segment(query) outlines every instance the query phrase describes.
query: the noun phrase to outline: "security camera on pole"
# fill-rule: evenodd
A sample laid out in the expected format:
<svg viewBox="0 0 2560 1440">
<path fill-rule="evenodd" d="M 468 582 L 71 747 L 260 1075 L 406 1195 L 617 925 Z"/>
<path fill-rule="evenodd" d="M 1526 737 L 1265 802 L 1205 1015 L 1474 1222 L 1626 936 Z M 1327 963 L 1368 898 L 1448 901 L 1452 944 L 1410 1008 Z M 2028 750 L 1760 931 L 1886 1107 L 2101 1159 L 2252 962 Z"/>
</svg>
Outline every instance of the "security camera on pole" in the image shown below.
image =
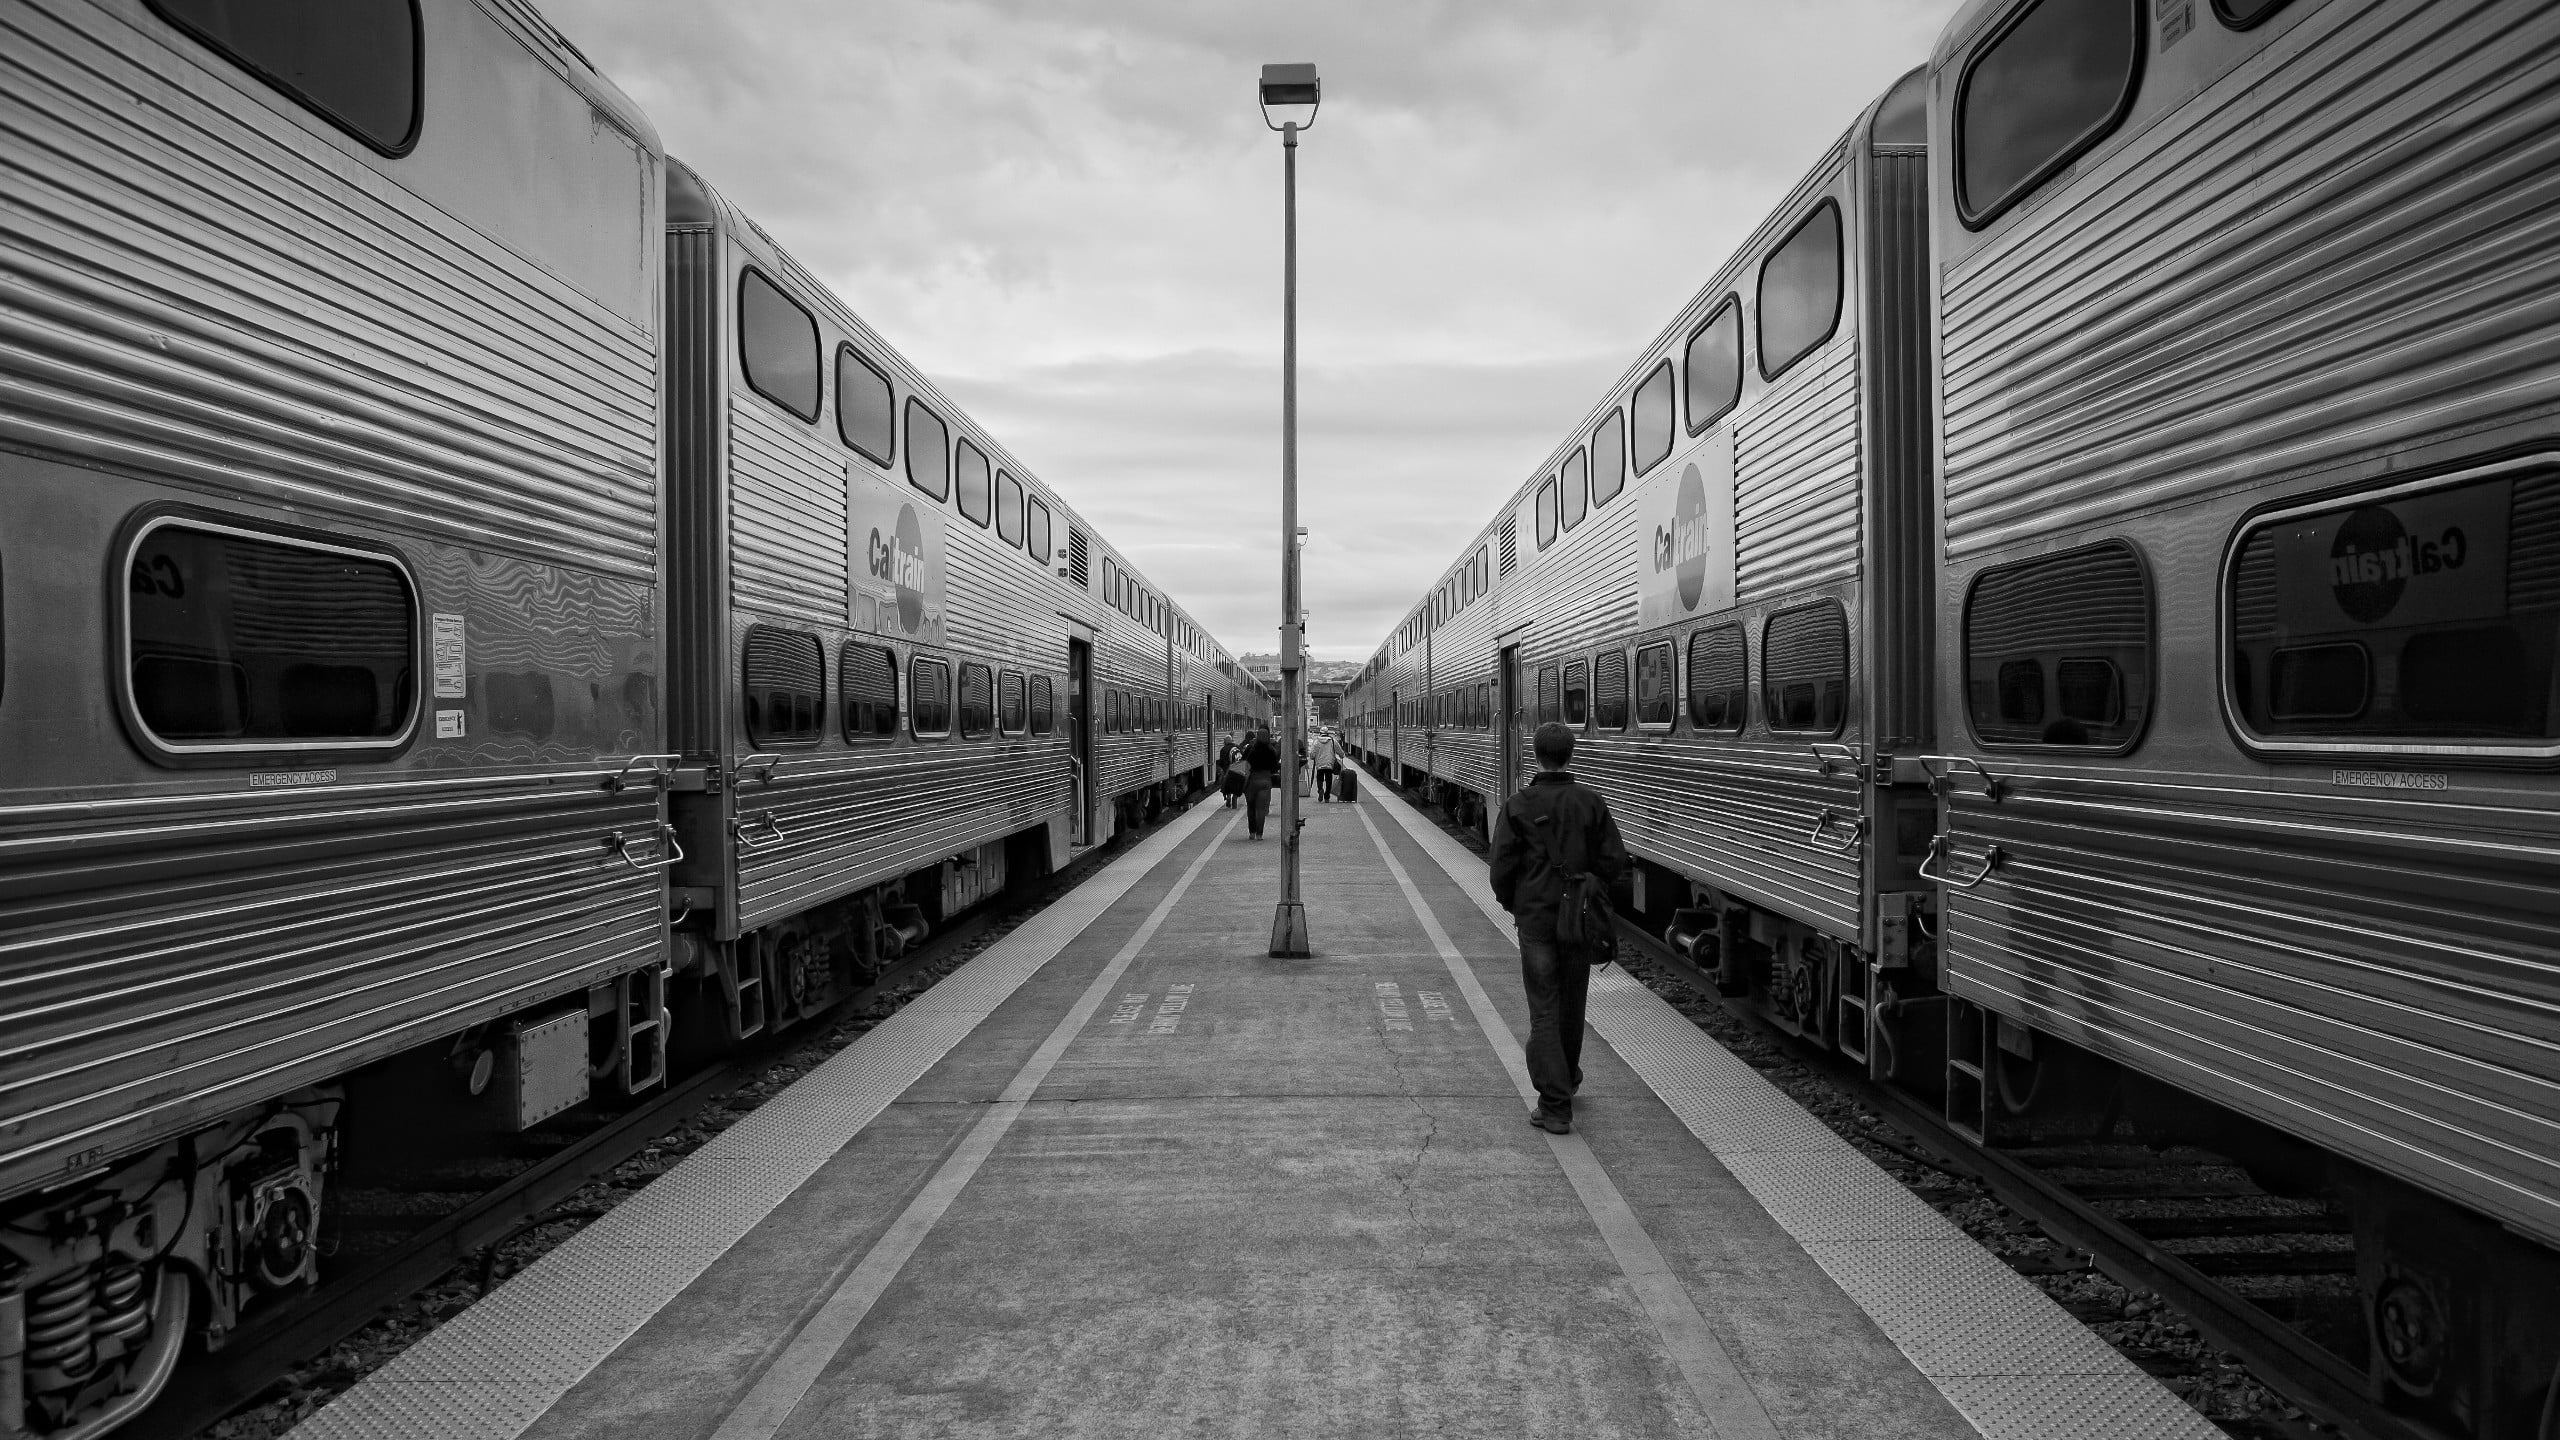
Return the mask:
<svg viewBox="0 0 2560 1440">
<path fill-rule="evenodd" d="M 1282 704 L 1280 812 L 1282 885 L 1268 953 L 1275 957 L 1308 957 L 1312 952 L 1306 915 L 1300 892 L 1299 744 L 1304 731 L 1303 620 L 1300 598 L 1296 479 L 1296 338 L 1295 155 L 1299 131 L 1311 127 L 1320 99 L 1320 82 L 1314 64 L 1265 64 L 1261 74 L 1260 99 L 1267 125 L 1281 134 L 1284 150 L 1284 298 L 1282 447 L 1280 532 L 1282 543 L 1280 658 Z"/>
</svg>

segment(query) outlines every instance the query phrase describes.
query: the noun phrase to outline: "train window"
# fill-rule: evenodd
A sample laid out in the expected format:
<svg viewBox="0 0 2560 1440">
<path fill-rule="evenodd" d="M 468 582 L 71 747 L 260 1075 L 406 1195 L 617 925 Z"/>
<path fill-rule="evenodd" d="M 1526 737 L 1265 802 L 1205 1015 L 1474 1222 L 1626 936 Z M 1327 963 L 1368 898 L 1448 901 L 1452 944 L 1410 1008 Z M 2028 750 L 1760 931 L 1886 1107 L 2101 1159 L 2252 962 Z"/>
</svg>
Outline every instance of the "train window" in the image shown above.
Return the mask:
<svg viewBox="0 0 2560 1440">
<path fill-rule="evenodd" d="M 1024 541 L 1024 492 L 1020 482 L 1000 468 L 995 477 L 996 512 L 995 520 L 998 537 L 1010 546 L 1020 547 Z"/>
<path fill-rule="evenodd" d="M 390 749 L 405 740 L 419 704 L 418 601 L 409 575 L 389 556 L 222 527 L 162 521 L 148 526 L 135 539 L 125 570 L 126 681 L 133 713 L 150 740 L 168 751 L 224 753 L 276 749 Z"/>
<path fill-rule="evenodd" d="M 749 626 L 742 649 L 745 729 L 750 743 L 757 747 L 814 744 L 822 737 L 824 721 L 824 644 L 817 635 L 757 624 Z"/>
<path fill-rule="evenodd" d="M 1053 538 L 1051 513 L 1045 503 L 1037 497 L 1030 497 L 1026 503 L 1025 542 L 1026 550 L 1034 559 L 1045 567 L 1054 563 Z"/>
<path fill-rule="evenodd" d="M 1636 474 L 1643 475 L 1667 458 L 1673 449 L 1677 424 L 1673 366 L 1666 358 L 1637 388 L 1630 403 L 1632 460 Z"/>
<path fill-rule="evenodd" d="M 1577 527 L 1587 515 L 1589 498 L 1587 454 L 1580 446 L 1569 454 L 1560 472 L 1562 511 L 1561 523 L 1564 530 L 1569 531 Z"/>
<path fill-rule="evenodd" d="M 841 728 L 846 741 L 894 737 L 898 728 L 897 662 L 894 653 L 885 647 L 859 642 L 847 642 L 839 648 L 837 663 Z"/>
<path fill-rule="evenodd" d="M 867 357 L 848 345 L 840 346 L 837 357 L 838 430 L 843 443 L 884 468 L 891 462 L 894 444 L 895 406 L 890 378 Z"/>
<path fill-rule="evenodd" d="M 2151 607 L 2148 578 L 2135 551 L 2119 541 L 1982 572 L 1965 604 L 1964 639 L 1968 711 L 1978 738 L 1986 745 L 2058 745 L 2128 749 L 2142 730 L 2149 701 Z"/>
<path fill-rule="evenodd" d="M 918 655 L 911 658 L 909 667 L 910 729 L 915 736 L 928 738 L 946 736 L 951 732 L 951 667 L 949 661 Z"/>
<path fill-rule="evenodd" d="M 1594 430 L 1589 443 L 1591 474 L 1590 486 L 1593 506 L 1606 506 L 1623 491 L 1627 476 L 1624 413 L 1614 407 Z"/>
<path fill-rule="evenodd" d="M 1726 624 L 1696 632 L 1689 639 L 1687 704 L 1691 726 L 1696 730 L 1739 735 L 1748 722 L 1748 689 L 1745 639 L 1740 625 Z"/>
<path fill-rule="evenodd" d="M 1627 726 L 1629 680 L 1627 655 L 1623 650 L 1611 649 L 1599 653 L 1595 658 L 1593 673 L 1592 719 L 1593 729 L 1601 731 L 1623 731 Z"/>
<path fill-rule="evenodd" d="M 1737 298 L 1729 295 L 1689 339 L 1684 361 L 1690 434 L 1699 434 L 1725 415 L 1738 403 L 1742 381 L 1742 335 L 1740 306 Z"/>
<path fill-rule="evenodd" d="M 1774 614 L 1764 623 L 1762 642 L 1763 714 L 1772 730 L 1806 733 L 1838 733 L 1845 720 L 1849 670 L 1846 615 L 1835 601 L 1821 601 Z"/>
<path fill-rule="evenodd" d="M 1054 694 L 1051 678 L 1045 675 L 1031 677 L 1029 688 L 1030 732 L 1035 735 L 1053 734 L 1055 722 Z"/>
<path fill-rule="evenodd" d="M 1760 369 L 1764 379 L 1774 379 L 1827 340 L 1835 332 L 1842 308 L 1842 233 L 1838 205 L 1825 199 L 1763 261 L 1760 273 L 1758 313 Z"/>
<path fill-rule="evenodd" d="M 1555 543 L 1559 532 L 1559 487 L 1557 478 L 1552 475 L 1540 483 L 1536 496 L 1537 544 L 1541 551 Z"/>
<path fill-rule="evenodd" d="M 990 666 L 975 662 L 963 662 L 958 668 L 957 731 L 964 738 L 983 737 L 993 725 L 993 676 Z"/>
<path fill-rule="evenodd" d="M 2213 8 L 2226 26 L 2236 30 L 2252 29 L 2284 8 L 2291 0 L 2213 0 Z"/>
<path fill-rule="evenodd" d="M 2482 478 L 2414 485 L 2260 518 L 2241 536 L 2231 563 L 2226 600 L 2228 695 L 2244 729 L 2268 740 L 2342 750 L 2387 743 L 2393 749 L 2554 753 L 2560 730 L 2554 686 L 2560 667 L 2560 466 L 2502 465 Z"/>
<path fill-rule="evenodd" d="M 1555 665 L 1540 667 L 1537 682 L 1537 724 L 1556 723 L 1561 717 L 1559 670 Z"/>
<path fill-rule="evenodd" d="M 1674 725 L 1677 709 L 1677 656 L 1672 642 L 1665 641 L 1637 649 L 1635 657 L 1635 718 L 1640 730 L 1665 731 Z"/>
<path fill-rule="evenodd" d="M 1979 228 L 2116 128 L 2131 105 L 2142 59 L 2145 20 L 2143 0 L 2027 0 L 1973 52 L 1959 79 L 1956 103 L 1955 184 L 1958 215 L 1968 227 Z"/>
<path fill-rule="evenodd" d="M 911 397 L 905 411 L 906 448 L 905 465 L 907 477 L 914 488 L 939 502 L 949 497 L 951 473 L 951 451 L 948 428 L 940 417 L 921 402 Z"/>
<path fill-rule="evenodd" d="M 957 441 L 956 481 L 958 508 L 965 518 L 983 527 L 990 525 L 993 515 L 991 464 L 982 450 L 967 438 Z"/>
<path fill-rule="evenodd" d="M 413 149 L 420 123 L 421 31 L 415 0 L 265 0 L 253 5 L 223 0 L 150 0 L 153 9 L 174 25 L 330 123 L 386 155 L 404 155 Z"/>
<path fill-rule="evenodd" d="M 1571 661 L 1563 667 L 1561 698 L 1561 720 L 1565 725 L 1579 729 L 1590 723 L 1590 694 L 1587 662 Z"/>
<path fill-rule="evenodd" d="M 741 362 L 745 378 L 754 390 L 804 420 L 815 420 L 820 410 L 819 334 L 813 315 L 755 269 L 742 272 L 739 295 L 739 330 Z"/>
</svg>

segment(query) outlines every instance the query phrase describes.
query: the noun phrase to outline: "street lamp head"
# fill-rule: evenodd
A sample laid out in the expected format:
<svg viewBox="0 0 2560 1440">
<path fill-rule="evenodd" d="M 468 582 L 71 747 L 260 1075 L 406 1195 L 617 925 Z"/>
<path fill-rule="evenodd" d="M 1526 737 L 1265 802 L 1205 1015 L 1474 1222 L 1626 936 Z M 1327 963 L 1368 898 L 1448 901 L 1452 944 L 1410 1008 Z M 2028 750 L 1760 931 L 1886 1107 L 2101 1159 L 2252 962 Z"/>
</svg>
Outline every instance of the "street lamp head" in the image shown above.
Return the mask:
<svg viewBox="0 0 2560 1440">
<path fill-rule="evenodd" d="M 1320 100 L 1320 83 L 1315 65 L 1311 63 L 1265 64 L 1262 70 L 1258 94 L 1268 127 L 1275 130 L 1311 128 Z"/>
</svg>

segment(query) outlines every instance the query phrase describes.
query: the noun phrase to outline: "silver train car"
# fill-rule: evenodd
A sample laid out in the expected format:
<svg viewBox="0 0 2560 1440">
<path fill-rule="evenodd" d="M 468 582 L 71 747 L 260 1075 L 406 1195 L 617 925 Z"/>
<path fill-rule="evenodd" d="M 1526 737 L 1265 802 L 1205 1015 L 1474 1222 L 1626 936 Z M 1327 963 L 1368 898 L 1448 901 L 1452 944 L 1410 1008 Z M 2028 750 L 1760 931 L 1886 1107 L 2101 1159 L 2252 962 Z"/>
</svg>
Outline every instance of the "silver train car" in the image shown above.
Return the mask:
<svg viewBox="0 0 2560 1440">
<path fill-rule="evenodd" d="M 0 1437 L 96 1436 L 146 1408 L 191 1343 L 209 1349 L 317 1280 L 341 1182 L 420 1143 L 484 1145 L 598 1096 L 649 1090 L 685 1049 L 709 1051 L 805 1017 L 958 912 L 1055 865 L 1206 779 L 1214 720 L 1259 706 L 1262 690 L 1179 608 L 698 176 L 666 159 L 646 117 L 519 0 L 374 0 L 301 9 L 289 26 L 206 0 L 0 2 L 0 387 L 0 1412 Z"/>
<path fill-rule="evenodd" d="M 1993 1147 L 2119 1134 L 2210 1144 L 2281 1193 L 2323 1195 L 2355 1223 L 2354 1314 L 2332 1347 L 2376 1401 L 2436 1434 L 2547 1440 L 2560 1412 L 2560 635 L 2560 247 L 2548 232 L 2560 147 L 2560 12 L 2523 2 L 2399 6 L 2383 0 L 1976 0 L 1846 143 L 1872 179 L 1835 190 L 1836 148 L 1449 570 L 1345 699 L 1353 743 L 1377 765 L 1480 815 L 1517 783 L 1529 728 L 1558 716 L 1584 731 L 1579 769 L 1610 793 L 1644 866 L 1638 917 L 1783 1026 L 1853 1057 Z M 1845 304 L 1839 328 L 1773 383 L 1770 273 L 1824 202 L 1841 205 Z M 1680 445 L 1604 504 L 1590 437 L 1640 407 L 1653 375 L 1676 374 L 1683 426 L 1734 437 L 1696 463 L 1698 504 Z M 1690 347 L 1730 294 L 1744 344 Z M 1753 360 L 1729 404 L 1728 353 Z"/>
</svg>

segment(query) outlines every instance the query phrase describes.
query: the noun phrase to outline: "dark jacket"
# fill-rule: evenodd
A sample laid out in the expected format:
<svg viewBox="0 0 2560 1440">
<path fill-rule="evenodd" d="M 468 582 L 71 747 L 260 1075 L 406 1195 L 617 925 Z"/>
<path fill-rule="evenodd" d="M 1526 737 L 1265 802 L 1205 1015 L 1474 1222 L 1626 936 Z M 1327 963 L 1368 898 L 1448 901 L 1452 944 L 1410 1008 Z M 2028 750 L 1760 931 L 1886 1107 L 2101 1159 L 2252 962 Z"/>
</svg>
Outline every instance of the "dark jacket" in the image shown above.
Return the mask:
<svg viewBox="0 0 2560 1440">
<path fill-rule="evenodd" d="M 1492 830 L 1491 884 L 1497 900 L 1516 916 L 1525 931 L 1551 936 L 1566 876 L 1586 871 L 1600 878 L 1615 897 L 1622 896 L 1629 882 L 1628 856 L 1604 798 L 1595 790 L 1579 784 L 1569 772 L 1546 771 L 1505 802 Z M 1550 845 L 1563 862 L 1560 870 L 1552 859 Z M 1551 828 L 1555 840 L 1544 837 Z"/>
<path fill-rule="evenodd" d="M 1246 746 L 1243 753 L 1250 770 L 1261 772 L 1277 772 L 1280 767 L 1280 755 L 1277 747 L 1268 741 L 1256 740 Z"/>
</svg>

